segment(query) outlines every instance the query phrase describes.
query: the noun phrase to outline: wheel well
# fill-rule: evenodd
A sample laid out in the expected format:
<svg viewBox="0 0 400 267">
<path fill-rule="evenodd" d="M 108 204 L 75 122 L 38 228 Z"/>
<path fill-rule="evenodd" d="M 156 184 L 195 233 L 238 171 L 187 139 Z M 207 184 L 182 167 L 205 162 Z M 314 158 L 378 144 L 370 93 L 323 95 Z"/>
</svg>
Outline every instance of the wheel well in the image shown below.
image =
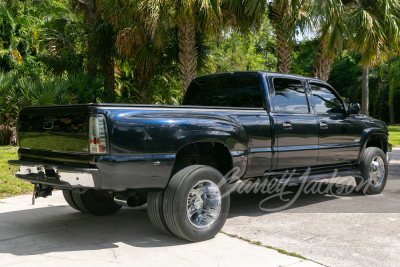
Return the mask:
<svg viewBox="0 0 400 267">
<path fill-rule="evenodd" d="M 230 171 L 233 167 L 232 158 L 228 148 L 224 144 L 217 142 L 194 142 L 186 145 L 179 149 L 175 161 L 172 174 L 174 173 L 174 171 L 184 166 L 197 164 L 202 165 L 207 165 L 215 168 L 221 172 L 224 175 Z"/>
<path fill-rule="evenodd" d="M 380 148 L 385 154 L 387 152 L 387 148 L 385 144 L 385 142 L 383 142 L 382 137 L 381 135 L 374 135 L 370 137 L 366 145 L 366 148 L 371 147 L 376 147 Z"/>
</svg>

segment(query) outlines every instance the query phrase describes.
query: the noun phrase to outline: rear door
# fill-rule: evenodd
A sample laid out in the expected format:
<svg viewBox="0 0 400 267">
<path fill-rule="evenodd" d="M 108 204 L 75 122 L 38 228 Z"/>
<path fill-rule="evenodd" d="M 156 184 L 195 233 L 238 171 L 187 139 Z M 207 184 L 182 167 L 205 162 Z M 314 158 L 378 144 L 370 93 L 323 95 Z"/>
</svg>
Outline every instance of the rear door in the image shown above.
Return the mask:
<svg viewBox="0 0 400 267">
<path fill-rule="evenodd" d="M 276 169 L 281 170 L 305 168 L 316 165 L 318 157 L 318 130 L 317 119 L 311 108 L 308 96 L 308 92 L 305 86 L 304 80 L 295 78 L 287 78 L 284 76 L 277 76 L 269 79 L 272 86 L 272 111 L 271 113 L 274 118 L 274 129 L 275 139 L 274 150 L 278 153 L 277 160 Z"/>
<path fill-rule="evenodd" d="M 313 95 L 312 99 L 315 111 L 317 115 L 319 136 L 319 152 L 318 165 L 330 165 L 348 163 L 354 162 L 357 158 L 360 149 L 361 129 L 354 118 L 346 115 L 343 101 L 341 99 L 334 90 L 323 84 L 315 83 L 311 83 L 310 87 Z"/>
</svg>

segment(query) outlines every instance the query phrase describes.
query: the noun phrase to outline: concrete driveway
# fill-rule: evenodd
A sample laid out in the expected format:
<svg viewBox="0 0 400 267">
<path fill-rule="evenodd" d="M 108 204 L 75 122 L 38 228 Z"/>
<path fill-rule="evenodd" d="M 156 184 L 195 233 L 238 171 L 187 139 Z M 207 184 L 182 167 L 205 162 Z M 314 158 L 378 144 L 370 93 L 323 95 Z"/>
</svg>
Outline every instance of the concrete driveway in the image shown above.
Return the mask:
<svg viewBox="0 0 400 267">
<path fill-rule="evenodd" d="M 75 211 L 66 204 L 59 190 L 53 196 L 46 199 L 38 199 L 35 206 L 30 205 L 30 196 L 20 196 L 2 200 L 0 204 L 0 266 L 10 266 L 14 265 L 23 266 L 70 266 L 74 264 L 89 266 L 119 265 L 144 266 L 247 266 L 322 266 L 318 264 L 282 254 L 274 250 L 259 246 L 219 233 L 213 240 L 197 243 L 192 243 L 170 236 L 159 233 L 152 226 L 145 210 L 124 208 L 115 215 L 103 217 L 92 216 Z"/>
<path fill-rule="evenodd" d="M 385 189 L 380 195 L 367 196 L 354 193 L 337 196 L 330 194 L 302 194 L 292 206 L 282 211 L 266 213 L 260 209 L 260 203 L 267 196 L 262 194 L 232 194 L 230 217 L 222 231 L 232 234 L 236 234 L 254 241 L 260 241 L 271 246 L 295 252 L 305 257 L 330 266 L 400 266 L 400 147 L 396 147 L 389 166 L 389 178 Z M 281 207 L 287 203 L 276 197 L 261 205 L 264 209 Z M 285 196 L 289 199 L 295 194 Z M 352 184 L 354 179 L 349 178 Z M 292 190 L 296 192 L 297 187 Z"/>
<path fill-rule="evenodd" d="M 383 193 L 376 196 L 366 196 L 355 194 L 336 196 L 328 193 L 318 194 L 301 194 L 293 205 L 280 212 L 267 212 L 259 209 L 278 208 L 288 203 L 276 197 L 260 205 L 261 200 L 272 195 L 232 193 L 231 213 L 223 230 L 226 233 L 235 235 L 290 252 L 294 252 L 312 260 L 308 261 L 282 254 L 276 251 L 222 234 L 218 234 L 215 239 L 206 242 L 192 243 L 158 233 L 151 225 L 144 208 L 134 209 L 124 208 L 114 216 L 96 217 L 77 212 L 68 206 L 59 191 L 47 199 L 37 199 L 35 206 L 30 205 L 30 196 L 21 196 L 0 200 L 0 266 L 20 265 L 22 266 L 45 265 L 69 266 L 73 264 L 83 264 L 91 266 L 124 264 L 150 266 L 229 266 L 322 266 L 314 262 L 329 266 L 399 266 L 400 258 L 400 159 L 400 149 L 396 149 L 391 163 L 389 180 Z"/>
</svg>

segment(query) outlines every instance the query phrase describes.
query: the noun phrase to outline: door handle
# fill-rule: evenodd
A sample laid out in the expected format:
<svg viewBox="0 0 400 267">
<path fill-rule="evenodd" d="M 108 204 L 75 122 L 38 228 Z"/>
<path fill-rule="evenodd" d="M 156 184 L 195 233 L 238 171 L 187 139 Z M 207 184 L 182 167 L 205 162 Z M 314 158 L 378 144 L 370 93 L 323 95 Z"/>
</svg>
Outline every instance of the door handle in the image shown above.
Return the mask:
<svg viewBox="0 0 400 267">
<path fill-rule="evenodd" d="M 287 129 L 291 130 L 292 129 L 292 125 L 290 121 L 286 121 L 281 125 L 283 125 L 283 129 Z"/>
<path fill-rule="evenodd" d="M 319 122 L 320 126 L 320 129 L 328 129 L 328 125 L 326 121 L 321 121 Z"/>
</svg>

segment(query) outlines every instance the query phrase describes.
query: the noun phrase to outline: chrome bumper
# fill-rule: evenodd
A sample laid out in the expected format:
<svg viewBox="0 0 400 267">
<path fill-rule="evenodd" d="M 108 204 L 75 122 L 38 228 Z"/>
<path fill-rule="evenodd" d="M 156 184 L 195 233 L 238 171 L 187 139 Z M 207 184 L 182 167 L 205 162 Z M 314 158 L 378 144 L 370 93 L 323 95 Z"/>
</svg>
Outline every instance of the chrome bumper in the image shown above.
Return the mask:
<svg viewBox="0 0 400 267">
<path fill-rule="evenodd" d="M 41 163 L 31 162 L 20 160 L 12 160 L 8 162 L 10 170 L 15 177 L 32 183 L 36 183 L 50 185 L 56 188 L 100 188 L 101 185 L 100 176 L 98 169 L 90 168 L 80 168 L 69 166 L 59 165 L 53 164 L 45 165 Z"/>
</svg>

